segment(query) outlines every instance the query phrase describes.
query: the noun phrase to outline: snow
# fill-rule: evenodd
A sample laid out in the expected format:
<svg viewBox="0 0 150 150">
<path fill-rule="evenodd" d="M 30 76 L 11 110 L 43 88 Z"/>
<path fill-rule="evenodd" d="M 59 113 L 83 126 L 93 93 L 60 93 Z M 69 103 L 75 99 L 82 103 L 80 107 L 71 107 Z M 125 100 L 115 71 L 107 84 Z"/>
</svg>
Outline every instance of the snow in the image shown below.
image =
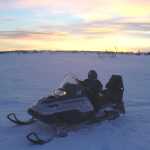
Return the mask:
<svg viewBox="0 0 150 150">
<path fill-rule="evenodd" d="M 108 55 L 98 55 L 95 53 L 51 53 L 39 53 L 35 54 L 0 54 L 0 80 L 1 78 L 0 87 L 0 145 L 1 149 L 6 150 L 10 149 L 13 150 L 23 150 L 27 149 L 46 150 L 52 149 L 71 150 L 115 150 L 149 150 L 150 144 L 150 99 L 149 89 L 150 81 L 150 71 L 149 67 L 150 61 L 149 56 L 121 55 L 114 56 Z M 28 126 L 22 126 L 20 127 L 15 125 L 5 118 L 9 112 L 16 112 L 19 118 L 27 118 L 31 117 L 26 114 L 26 109 L 40 98 L 49 94 L 51 90 L 59 86 L 64 77 L 68 73 L 74 73 L 81 79 L 87 78 L 87 73 L 90 69 L 94 69 L 98 71 L 99 78 L 102 82 L 104 86 L 112 74 L 122 74 L 125 88 L 124 99 L 127 113 L 114 121 L 106 121 L 100 124 L 96 124 L 70 133 L 66 138 L 58 138 L 47 144 L 41 146 L 37 145 L 33 145 L 26 140 L 25 136 L 31 131 L 43 132 L 47 137 L 50 131 L 49 127 L 39 124 L 39 123 Z"/>
</svg>

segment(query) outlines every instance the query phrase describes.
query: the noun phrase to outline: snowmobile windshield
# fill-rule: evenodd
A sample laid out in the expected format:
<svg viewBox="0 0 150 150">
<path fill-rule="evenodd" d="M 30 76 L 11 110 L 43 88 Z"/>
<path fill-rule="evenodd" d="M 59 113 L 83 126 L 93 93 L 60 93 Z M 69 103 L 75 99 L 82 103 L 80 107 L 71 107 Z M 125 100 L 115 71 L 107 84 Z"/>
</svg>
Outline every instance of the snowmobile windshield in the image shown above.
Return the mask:
<svg viewBox="0 0 150 150">
<path fill-rule="evenodd" d="M 63 89 L 65 92 L 65 94 L 72 96 L 78 96 L 82 94 L 83 93 L 81 88 L 77 80 L 78 78 L 73 74 L 68 74 L 70 75 L 66 75 L 63 81 L 60 85 L 59 89 Z"/>
<path fill-rule="evenodd" d="M 81 96 L 83 93 L 83 87 L 82 89 L 77 80 L 77 77 L 75 75 L 71 74 L 68 75 L 66 75 L 63 81 L 58 88 L 51 92 L 51 96 L 57 97 L 66 96 L 74 96 L 72 97 L 77 96 Z"/>
<path fill-rule="evenodd" d="M 65 87 L 63 86 L 67 84 L 72 84 L 76 85 L 79 83 L 75 80 L 78 79 L 76 75 L 72 74 L 67 74 L 64 78 L 59 87 L 61 88 Z"/>
</svg>

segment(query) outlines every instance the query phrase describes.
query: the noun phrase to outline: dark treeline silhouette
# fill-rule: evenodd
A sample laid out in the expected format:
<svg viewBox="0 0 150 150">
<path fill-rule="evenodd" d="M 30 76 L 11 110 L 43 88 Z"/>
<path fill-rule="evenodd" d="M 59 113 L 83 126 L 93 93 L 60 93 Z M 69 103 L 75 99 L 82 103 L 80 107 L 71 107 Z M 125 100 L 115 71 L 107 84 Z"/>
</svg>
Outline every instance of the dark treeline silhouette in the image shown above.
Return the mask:
<svg viewBox="0 0 150 150">
<path fill-rule="evenodd" d="M 118 51 L 117 52 L 111 51 L 106 50 L 108 51 L 99 51 L 97 50 L 93 51 L 95 50 L 90 51 L 86 50 L 72 50 L 68 51 L 64 50 L 13 50 L 11 51 L 0 51 L 0 54 L 10 54 L 8 53 L 12 54 L 10 53 L 14 54 L 12 53 L 17 54 L 24 54 L 39 53 L 51 53 L 49 54 L 54 53 L 86 53 L 84 54 L 89 53 L 95 53 L 99 55 L 100 54 L 107 54 L 114 55 L 114 56 L 118 54 L 133 55 L 150 55 L 150 51 L 146 52 L 134 52 L 128 51 L 130 52 Z"/>
</svg>

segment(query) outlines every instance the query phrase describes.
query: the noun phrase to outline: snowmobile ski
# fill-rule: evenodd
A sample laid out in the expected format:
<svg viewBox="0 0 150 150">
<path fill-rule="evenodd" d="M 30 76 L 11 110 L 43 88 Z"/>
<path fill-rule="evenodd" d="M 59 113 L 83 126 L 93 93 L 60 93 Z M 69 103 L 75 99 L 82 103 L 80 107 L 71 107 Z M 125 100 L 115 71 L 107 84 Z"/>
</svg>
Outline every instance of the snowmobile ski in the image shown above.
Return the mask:
<svg viewBox="0 0 150 150">
<path fill-rule="evenodd" d="M 30 119 L 26 121 L 19 120 L 16 116 L 16 114 L 14 113 L 9 113 L 7 116 L 8 119 L 12 122 L 18 125 L 25 125 L 32 124 L 35 120 L 33 117 Z"/>
<path fill-rule="evenodd" d="M 39 144 L 40 145 L 45 144 L 51 141 L 54 137 L 50 138 L 51 139 L 44 140 L 39 137 L 37 133 L 33 132 L 30 133 L 26 136 L 29 141 L 34 144 Z"/>
<path fill-rule="evenodd" d="M 45 139 L 40 138 L 38 134 L 36 132 L 32 132 L 30 133 L 26 136 L 27 140 L 34 144 L 42 145 L 52 141 L 53 139 L 58 137 L 59 139 L 59 137 L 62 138 L 67 136 L 68 135 L 67 132 L 66 132 L 62 130 L 61 132 L 57 132 L 56 130 L 56 134 L 53 136 L 49 138 Z"/>
</svg>

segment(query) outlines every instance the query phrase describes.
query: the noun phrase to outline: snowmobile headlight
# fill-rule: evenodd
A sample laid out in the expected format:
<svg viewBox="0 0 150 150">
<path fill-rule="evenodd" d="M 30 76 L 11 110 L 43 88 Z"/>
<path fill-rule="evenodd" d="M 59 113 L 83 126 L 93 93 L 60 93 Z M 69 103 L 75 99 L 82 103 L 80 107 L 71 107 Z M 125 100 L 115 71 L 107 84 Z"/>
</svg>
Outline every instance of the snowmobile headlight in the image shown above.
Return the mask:
<svg viewBox="0 0 150 150">
<path fill-rule="evenodd" d="M 65 91 L 63 91 L 63 95 L 66 95 L 68 93 Z"/>
<path fill-rule="evenodd" d="M 54 91 L 54 95 L 57 96 L 63 96 L 67 94 L 67 92 L 62 89 L 58 89 Z"/>
</svg>

